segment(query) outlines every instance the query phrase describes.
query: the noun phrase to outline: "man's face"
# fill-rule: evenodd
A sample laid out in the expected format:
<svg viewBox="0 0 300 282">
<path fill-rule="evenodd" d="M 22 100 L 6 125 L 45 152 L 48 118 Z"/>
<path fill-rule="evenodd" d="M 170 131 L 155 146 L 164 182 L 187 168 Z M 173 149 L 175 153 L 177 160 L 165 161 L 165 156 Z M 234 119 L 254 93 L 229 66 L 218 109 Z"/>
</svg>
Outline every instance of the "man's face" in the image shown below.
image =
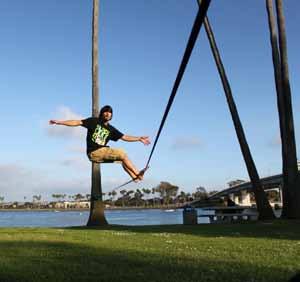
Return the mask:
<svg viewBox="0 0 300 282">
<path fill-rule="evenodd" d="M 108 112 L 104 112 L 102 116 L 104 122 L 107 122 L 111 120 L 112 118 L 112 113 L 107 111 Z"/>
</svg>

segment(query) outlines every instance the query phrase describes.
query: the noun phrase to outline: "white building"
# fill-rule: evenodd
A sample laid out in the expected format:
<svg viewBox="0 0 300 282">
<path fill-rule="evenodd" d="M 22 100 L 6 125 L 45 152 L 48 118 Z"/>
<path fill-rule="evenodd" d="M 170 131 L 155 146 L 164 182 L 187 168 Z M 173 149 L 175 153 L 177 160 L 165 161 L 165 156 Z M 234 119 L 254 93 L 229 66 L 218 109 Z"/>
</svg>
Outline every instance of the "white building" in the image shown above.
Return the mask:
<svg viewBox="0 0 300 282">
<path fill-rule="evenodd" d="M 56 202 L 54 206 L 55 208 L 59 209 L 80 208 L 90 208 L 90 202 L 88 201 L 64 201 L 62 202 Z"/>
</svg>

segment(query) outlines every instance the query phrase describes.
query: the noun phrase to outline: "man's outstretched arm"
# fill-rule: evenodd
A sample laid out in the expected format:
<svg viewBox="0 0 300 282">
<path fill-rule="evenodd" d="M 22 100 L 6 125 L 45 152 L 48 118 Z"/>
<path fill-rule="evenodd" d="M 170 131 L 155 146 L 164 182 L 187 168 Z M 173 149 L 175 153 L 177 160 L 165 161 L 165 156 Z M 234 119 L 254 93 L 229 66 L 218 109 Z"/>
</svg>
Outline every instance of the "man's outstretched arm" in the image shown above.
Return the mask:
<svg viewBox="0 0 300 282">
<path fill-rule="evenodd" d="M 139 141 L 143 143 L 144 145 L 148 145 L 150 144 L 150 140 L 148 136 L 142 136 L 138 137 L 126 135 L 123 135 L 121 138 L 121 140 L 129 142 L 135 142 Z"/>
<path fill-rule="evenodd" d="M 65 121 L 57 120 L 51 120 L 50 119 L 49 124 L 54 125 L 58 125 L 73 126 L 78 126 L 82 125 L 82 121 L 80 120 L 63 120 Z"/>
</svg>

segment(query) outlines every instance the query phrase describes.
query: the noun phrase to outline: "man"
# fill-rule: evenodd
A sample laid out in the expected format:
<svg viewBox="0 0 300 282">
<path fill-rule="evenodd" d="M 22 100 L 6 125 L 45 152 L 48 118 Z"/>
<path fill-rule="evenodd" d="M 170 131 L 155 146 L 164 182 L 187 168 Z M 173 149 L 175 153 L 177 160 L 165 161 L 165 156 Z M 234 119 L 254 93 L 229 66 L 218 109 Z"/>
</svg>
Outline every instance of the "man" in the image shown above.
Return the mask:
<svg viewBox="0 0 300 282">
<path fill-rule="evenodd" d="M 124 169 L 134 181 L 142 180 L 145 170 L 138 171 L 122 149 L 116 149 L 108 147 L 107 144 L 110 140 L 115 141 L 121 140 L 129 142 L 141 141 L 145 145 L 149 145 L 150 141 L 148 136 L 142 136 L 138 137 L 125 135 L 108 123 L 112 119 L 113 113 L 112 106 L 106 105 L 101 110 L 98 118 L 91 117 L 83 120 L 67 120 L 63 121 L 57 120 L 50 120 L 49 123 L 53 125 L 80 126 L 87 128 L 87 135 L 86 139 L 87 143 L 87 155 L 91 162 L 95 162 L 116 161 L 121 162 Z"/>
</svg>

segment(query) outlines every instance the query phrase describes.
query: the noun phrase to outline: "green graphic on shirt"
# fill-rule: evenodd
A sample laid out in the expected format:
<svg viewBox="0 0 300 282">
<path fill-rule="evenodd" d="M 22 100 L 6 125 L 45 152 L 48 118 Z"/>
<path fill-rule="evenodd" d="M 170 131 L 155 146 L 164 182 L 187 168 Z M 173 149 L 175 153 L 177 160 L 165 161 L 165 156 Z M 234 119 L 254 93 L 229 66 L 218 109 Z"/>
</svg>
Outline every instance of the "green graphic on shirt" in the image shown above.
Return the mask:
<svg viewBox="0 0 300 282">
<path fill-rule="evenodd" d="M 92 141 L 99 145 L 105 146 L 104 145 L 106 144 L 106 140 L 109 135 L 110 131 L 109 130 L 105 128 L 100 126 L 101 125 L 97 125 L 95 131 L 92 136 Z"/>
</svg>

